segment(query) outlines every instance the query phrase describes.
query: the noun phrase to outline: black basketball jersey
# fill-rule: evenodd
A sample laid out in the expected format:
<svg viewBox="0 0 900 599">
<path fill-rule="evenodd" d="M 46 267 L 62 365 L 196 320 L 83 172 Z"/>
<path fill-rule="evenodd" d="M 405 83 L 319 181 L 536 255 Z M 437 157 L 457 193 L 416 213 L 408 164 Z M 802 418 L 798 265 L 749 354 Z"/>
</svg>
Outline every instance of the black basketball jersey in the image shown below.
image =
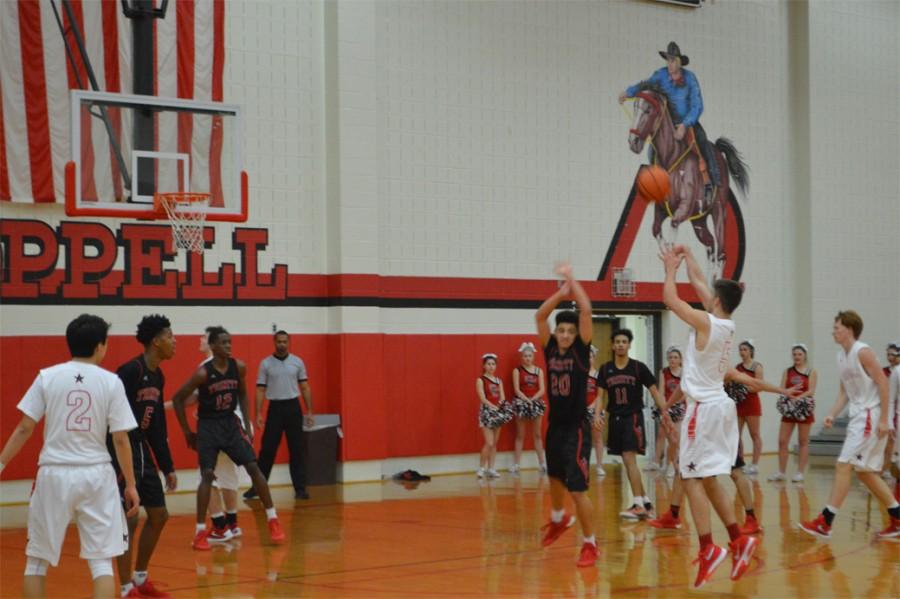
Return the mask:
<svg viewBox="0 0 900 599">
<path fill-rule="evenodd" d="M 198 418 L 221 418 L 233 415 L 238 404 L 240 392 L 240 377 L 236 359 L 228 358 L 228 366 L 225 373 L 220 372 L 214 365 L 214 360 L 209 360 L 202 365 L 207 374 L 207 382 L 198 388 Z"/>
<path fill-rule="evenodd" d="M 641 412 L 643 408 L 644 387 L 648 388 L 656 384 L 656 378 L 645 364 L 637 360 L 630 359 L 623 369 L 617 369 L 614 359 L 602 365 L 599 371 L 598 378 L 599 385 L 608 392 L 608 410 L 610 414 L 619 415 L 627 415 Z"/>
<path fill-rule="evenodd" d="M 588 378 L 590 367 L 590 343 L 584 343 L 578 335 L 565 353 L 561 353 L 555 338 L 552 335 L 544 349 L 548 377 L 549 423 L 562 426 L 578 425 L 582 423 L 586 416 L 587 401 L 586 401 Z"/>
<path fill-rule="evenodd" d="M 116 373 L 122 381 L 127 398 L 138 426 L 128 433 L 132 443 L 133 461 L 136 465 L 144 454 L 137 454 L 138 450 L 144 453 L 149 445 L 161 471 L 166 474 L 174 471 L 173 462 L 168 444 L 166 416 L 164 410 L 164 387 L 165 379 L 162 369 L 150 370 L 147 365 L 143 353 L 119 367 Z M 108 434 L 108 442 L 114 461 L 116 457 L 111 438 Z"/>
</svg>

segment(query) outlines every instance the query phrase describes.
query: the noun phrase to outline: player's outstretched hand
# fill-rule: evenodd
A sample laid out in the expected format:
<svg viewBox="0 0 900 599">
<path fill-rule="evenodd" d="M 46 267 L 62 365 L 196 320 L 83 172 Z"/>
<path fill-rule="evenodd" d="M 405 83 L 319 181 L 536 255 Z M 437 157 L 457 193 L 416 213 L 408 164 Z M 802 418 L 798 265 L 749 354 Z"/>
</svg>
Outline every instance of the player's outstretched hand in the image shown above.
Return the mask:
<svg viewBox="0 0 900 599">
<path fill-rule="evenodd" d="M 191 431 L 185 433 L 185 440 L 189 448 L 197 452 L 197 434 Z"/>
<path fill-rule="evenodd" d="M 885 438 L 890 432 L 890 426 L 886 420 L 880 420 L 878 426 L 878 438 L 881 439 Z"/>
<path fill-rule="evenodd" d="M 573 271 L 572 266 L 569 262 L 563 261 L 555 264 L 554 273 L 558 276 L 568 281 L 573 280 Z"/>
<path fill-rule="evenodd" d="M 304 416 L 304 424 L 307 428 L 311 428 L 316 425 L 315 424 L 315 418 L 313 414 L 309 413 Z"/>
<path fill-rule="evenodd" d="M 126 486 L 124 493 L 123 492 L 126 511 L 126 516 L 130 518 L 137 515 L 140 504 L 139 496 L 135 486 Z"/>
<path fill-rule="evenodd" d="M 166 481 L 166 490 L 173 493 L 177 488 L 177 477 L 175 472 L 172 472 L 165 475 Z"/>
<path fill-rule="evenodd" d="M 673 272 L 677 270 L 684 258 L 684 254 L 679 254 L 674 251 L 674 248 L 670 249 L 667 247 L 660 247 L 659 258 L 663 262 L 666 272 Z"/>
<path fill-rule="evenodd" d="M 827 429 L 832 427 L 834 423 L 835 418 L 829 415 L 830 416 L 826 416 L 823 422 L 823 426 Z"/>
</svg>

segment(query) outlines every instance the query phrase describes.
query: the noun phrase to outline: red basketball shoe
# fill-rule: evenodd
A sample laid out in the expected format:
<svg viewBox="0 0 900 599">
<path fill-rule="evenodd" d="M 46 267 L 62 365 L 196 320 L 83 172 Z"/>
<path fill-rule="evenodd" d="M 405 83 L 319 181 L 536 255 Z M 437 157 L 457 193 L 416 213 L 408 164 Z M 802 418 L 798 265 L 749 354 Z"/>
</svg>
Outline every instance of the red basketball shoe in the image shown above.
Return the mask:
<svg viewBox="0 0 900 599">
<path fill-rule="evenodd" d="M 697 557 L 692 563 L 699 563 L 697 577 L 694 584 L 694 588 L 699 588 L 705 585 L 711 578 L 715 570 L 727 556 L 727 550 L 714 544 L 710 544 L 704 551 L 702 548 Z"/>
<path fill-rule="evenodd" d="M 135 589 L 139 592 L 141 597 L 154 598 L 170 598 L 171 595 L 155 588 L 154 584 L 148 579 L 143 584 L 139 585 L 135 584 Z"/>
<path fill-rule="evenodd" d="M 651 520 L 648 522 L 650 526 L 660 529 L 680 529 L 682 526 L 682 522 L 679 518 L 675 518 L 670 511 L 666 511 L 660 518 Z"/>
<path fill-rule="evenodd" d="M 594 565 L 598 558 L 598 549 L 596 545 L 597 544 L 585 542 L 582 546 L 579 557 L 576 563 L 577 567 L 589 567 Z"/>
<path fill-rule="evenodd" d="M 731 575 L 731 580 L 738 580 L 746 571 L 749 567 L 752 556 L 759 544 L 759 540 L 755 537 L 743 535 L 729 544 L 733 555 L 733 565 Z"/>
<path fill-rule="evenodd" d="M 552 520 L 540 529 L 543 530 L 547 530 L 542 540 L 542 546 L 547 547 L 553 543 L 569 528 L 574 525 L 576 521 L 576 516 L 569 514 L 564 514 L 562 520 L 556 524 Z"/>
<path fill-rule="evenodd" d="M 752 535 L 761 533 L 763 529 L 756 518 L 751 516 L 748 516 L 745 521 L 744 525 L 740 529 L 741 535 Z"/>
<path fill-rule="evenodd" d="M 891 518 L 891 521 L 889 526 L 883 530 L 877 533 L 876 537 L 880 539 L 895 538 L 900 537 L 900 519 Z"/>
<path fill-rule="evenodd" d="M 196 550 L 210 550 L 211 548 L 207 539 L 208 534 L 208 530 L 198 530 L 192 542 L 192 548 Z"/>
<path fill-rule="evenodd" d="M 831 537 L 831 527 L 826 522 L 823 515 L 819 514 L 815 520 L 800 523 L 799 526 L 801 530 L 811 535 L 827 539 Z"/>
<path fill-rule="evenodd" d="M 272 518 L 268 520 L 268 526 L 272 542 L 276 544 L 282 544 L 286 537 L 278 519 L 276 518 Z"/>
</svg>

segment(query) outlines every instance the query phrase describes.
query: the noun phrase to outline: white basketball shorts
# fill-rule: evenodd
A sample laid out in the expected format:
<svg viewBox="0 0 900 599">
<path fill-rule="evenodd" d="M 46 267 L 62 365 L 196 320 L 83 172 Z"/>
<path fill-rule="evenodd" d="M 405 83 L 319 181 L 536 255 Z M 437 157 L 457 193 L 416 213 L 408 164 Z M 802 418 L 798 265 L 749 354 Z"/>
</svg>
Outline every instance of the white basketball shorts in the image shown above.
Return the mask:
<svg viewBox="0 0 900 599">
<path fill-rule="evenodd" d="M 702 478 L 719 475 L 730 474 L 737 457 L 739 440 L 737 415 L 734 401 L 723 392 L 720 399 L 698 402 L 691 400 L 681 424 L 679 455 L 679 468 L 682 478 Z"/>
<path fill-rule="evenodd" d="M 880 415 L 880 408 L 862 410 L 849 420 L 846 435 L 838 461 L 851 464 L 857 472 L 881 472 L 884 459 L 884 454 L 888 440 L 888 436 L 878 439 L 878 423 Z"/>
<path fill-rule="evenodd" d="M 251 483 L 250 477 L 246 472 L 245 468 L 237 466 L 223 451 L 218 454 L 216 466 L 214 471 L 216 478 L 213 484 L 216 487 L 223 489 L 236 491 L 242 486 L 249 486 Z"/>
<path fill-rule="evenodd" d="M 70 465 L 48 465 L 40 467 L 29 503 L 27 556 L 44 559 L 54 566 L 58 565 L 61 549 L 69 523 L 74 519 L 78 529 L 81 547 L 80 557 L 84 559 L 110 558 L 123 554 L 127 548 L 128 530 L 114 470 L 110 463 L 86 466 Z"/>
</svg>

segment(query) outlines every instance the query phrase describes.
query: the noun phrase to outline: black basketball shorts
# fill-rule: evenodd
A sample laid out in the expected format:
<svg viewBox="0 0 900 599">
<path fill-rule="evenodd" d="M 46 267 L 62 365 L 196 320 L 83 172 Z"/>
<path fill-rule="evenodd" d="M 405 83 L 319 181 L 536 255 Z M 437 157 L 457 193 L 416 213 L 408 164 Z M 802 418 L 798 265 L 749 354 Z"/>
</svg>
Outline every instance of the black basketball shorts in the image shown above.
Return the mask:
<svg viewBox="0 0 900 599">
<path fill-rule="evenodd" d="M 577 423 L 565 426 L 551 423 L 546 434 L 545 446 L 548 476 L 562 481 L 570 492 L 583 492 L 588 490 L 589 474 L 589 461 L 592 447 L 591 438 L 591 429 L 587 422 L 582 419 Z"/>
<path fill-rule="evenodd" d="M 646 443 L 643 413 L 637 413 L 620 415 L 610 414 L 609 429 L 607 445 L 609 454 L 621 456 L 625 452 L 634 452 L 641 455 L 645 455 Z"/>
<path fill-rule="evenodd" d="M 231 415 L 226 417 L 200 419 L 198 423 L 197 438 L 197 446 L 200 470 L 214 470 L 216 465 L 219 452 L 224 452 L 237 466 L 243 466 L 256 461 L 256 456 L 249 438 L 244 432 L 236 415 Z"/>
</svg>

